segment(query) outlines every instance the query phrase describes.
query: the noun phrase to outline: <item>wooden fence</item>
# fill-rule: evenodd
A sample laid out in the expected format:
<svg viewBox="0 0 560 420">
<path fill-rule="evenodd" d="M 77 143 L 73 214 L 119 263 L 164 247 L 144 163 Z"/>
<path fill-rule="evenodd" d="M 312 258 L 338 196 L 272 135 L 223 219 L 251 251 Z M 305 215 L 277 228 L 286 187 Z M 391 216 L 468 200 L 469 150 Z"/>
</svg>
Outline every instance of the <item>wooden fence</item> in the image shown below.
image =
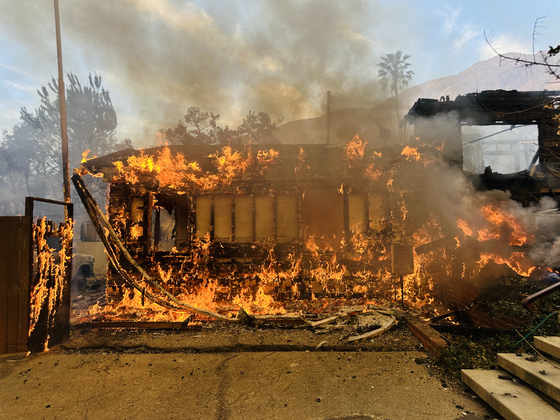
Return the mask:
<svg viewBox="0 0 560 420">
<path fill-rule="evenodd" d="M 7 217 L 0 217 L 0 354 L 8 353 L 28 351 L 29 310 L 30 290 L 30 276 L 32 252 L 32 219 L 28 216 L 11 216 Z"/>
<path fill-rule="evenodd" d="M 34 329 L 30 335 L 31 303 L 32 289 L 40 276 L 34 276 L 34 245 L 33 238 L 34 202 L 39 201 L 65 207 L 69 224 L 73 221 L 73 204 L 34 197 L 26 197 L 26 216 L 0 216 L 0 354 L 29 351 L 34 352 L 41 352 L 49 345 L 57 345 L 68 339 L 70 323 L 70 278 L 72 259 L 68 259 L 64 284 L 56 300 L 50 300 L 55 306 L 49 309 L 49 299 L 43 299 L 40 303 L 39 312 L 36 316 Z M 66 255 L 72 255 L 72 236 L 67 244 Z M 47 279 L 46 286 L 48 292 L 52 293 L 53 279 Z"/>
</svg>

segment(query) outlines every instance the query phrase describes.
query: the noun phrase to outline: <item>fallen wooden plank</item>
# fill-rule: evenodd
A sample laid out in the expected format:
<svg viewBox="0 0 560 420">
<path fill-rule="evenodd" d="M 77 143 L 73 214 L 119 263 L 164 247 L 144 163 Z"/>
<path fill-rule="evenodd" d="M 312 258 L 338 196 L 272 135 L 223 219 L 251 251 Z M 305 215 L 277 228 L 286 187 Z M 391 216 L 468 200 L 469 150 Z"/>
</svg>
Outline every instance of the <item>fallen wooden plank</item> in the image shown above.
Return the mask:
<svg viewBox="0 0 560 420">
<path fill-rule="evenodd" d="M 300 315 L 292 314 L 287 314 L 285 315 L 256 315 L 255 317 L 257 321 L 265 323 L 278 323 L 283 324 L 281 323 L 290 324 L 311 324 Z"/>
<path fill-rule="evenodd" d="M 157 322 L 145 321 L 111 321 L 109 322 L 86 322 L 72 325 L 72 330 L 77 330 L 89 328 L 89 329 L 110 328 L 142 329 L 173 329 L 196 330 L 201 329 L 201 326 L 197 325 L 188 325 L 187 323 L 179 322 L 171 322 L 161 321 Z"/>
<path fill-rule="evenodd" d="M 308 322 L 308 324 L 314 328 L 320 327 L 324 325 L 330 324 L 340 319 L 344 319 L 349 317 L 351 315 L 347 313 L 341 313 L 322 320 L 317 321 L 313 322 Z"/>
<path fill-rule="evenodd" d="M 392 316 L 388 322 L 383 326 L 382 327 L 377 329 L 358 336 L 353 336 L 349 337 L 348 342 L 352 342 L 361 340 L 367 338 L 371 338 L 381 334 L 391 328 L 391 327 L 395 322 L 397 317 L 393 316 Z"/>
</svg>

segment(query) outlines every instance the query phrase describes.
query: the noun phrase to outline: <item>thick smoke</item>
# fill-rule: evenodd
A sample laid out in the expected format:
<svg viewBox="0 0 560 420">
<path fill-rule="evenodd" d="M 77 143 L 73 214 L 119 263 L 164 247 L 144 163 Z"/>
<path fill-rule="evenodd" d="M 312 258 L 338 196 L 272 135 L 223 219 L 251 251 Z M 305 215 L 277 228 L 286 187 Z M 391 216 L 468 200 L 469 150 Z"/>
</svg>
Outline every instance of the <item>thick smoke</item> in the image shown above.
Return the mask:
<svg viewBox="0 0 560 420">
<path fill-rule="evenodd" d="M 170 0 L 127 0 L 118 2 L 77 0 L 60 4 L 65 69 L 75 73 L 99 71 L 106 81 L 119 115 L 136 114 L 148 137 L 159 128 L 176 124 L 190 105 L 221 114 L 223 123 L 235 128 L 249 110 L 267 112 L 274 118 L 284 117 L 286 121 L 318 116 L 324 112 L 326 91 L 331 90 L 341 97 L 369 103 L 390 94 L 381 90 L 377 78 L 377 64 L 383 54 L 405 48 L 393 23 L 407 13 L 402 7 L 399 13 L 378 1 L 353 0 L 342 2 L 331 0 L 320 1 L 206 2 L 200 7 L 194 4 Z M 31 4 L 10 0 L 1 5 L 0 22 L 16 43 L 25 42 L 30 54 L 49 60 L 54 52 L 54 30 L 52 1 Z M 31 26 L 29 16 L 39 16 Z"/>
<path fill-rule="evenodd" d="M 508 192 L 496 190 L 488 191 L 477 191 L 473 186 L 472 181 L 457 169 L 437 167 L 412 188 L 404 197 L 409 212 L 408 217 L 415 232 L 435 214 L 440 231 L 431 240 L 444 239 L 447 245 L 462 264 L 466 276 L 475 279 L 490 277 L 499 277 L 507 272 L 507 266 L 489 266 L 494 272 L 487 271 L 480 276 L 478 262 L 483 254 L 495 256 L 492 261 L 500 264 L 521 252 L 525 252 L 525 258 L 515 258 L 520 262 L 518 274 L 527 273 L 531 266 L 560 267 L 560 215 L 556 209 L 557 203 L 551 198 L 546 198 L 531 206 L 525 207 L 513 200 Z M 492 222 L 485 210 L 507 216 L 503 222 Z M 521 240 L 522 234 L 526 234 L 527 240 Z M 514 217 L 508 220 L 509 215 Z"/>
<path fill-rule="evenodd" d="M 540 209 L 535 213 L 536 217 L 536 222 L 538 229 L 536 239 L 536 243 L 531 249 L 529 253 L 529 258 L 540 266 L 544 266 L 553 267 L 557 269 L 560 267 L 560 214 L 558 210 L 556 201 L 549 197 L 544 197 L 540 203 Z"/>
<path fill-rule="evenodd" d="M 473 274 L 476 278 L 481 257 L 489 257 L 498 264 L 508 260 L 508 264 L 514 264 L 518 273 L 528 273 L 531 266 L 560 267 L 560 214 L 557 210 L 557 200 L 544 196 L 538 203 L 525 207 L 511 198 L 511 193 L 499 190 L 481 191 L 480 176 L 462 171 L 457 163 L 462 156 L 460 128 L 457 120 L 449 116 L 427 120 L 416 120 L 415 135 L 408 140 L 414 151 L 418 148 L 419 155 L 410 154 L 407 160 L 409 164 L 395 170 L 395 184 L 403 197 L 408 213 L 402 220 L 409 224 L 411 232 L 419 232 L 434 216 L 440 231 L 432 231 L 431 239 L 422 242 L 442 240 L 464 266 L 464 272 Z M 517 258 L 523 251 L 527 259 Z M 416 165 L 410 163 L 419 158 Z"/>
</svg>

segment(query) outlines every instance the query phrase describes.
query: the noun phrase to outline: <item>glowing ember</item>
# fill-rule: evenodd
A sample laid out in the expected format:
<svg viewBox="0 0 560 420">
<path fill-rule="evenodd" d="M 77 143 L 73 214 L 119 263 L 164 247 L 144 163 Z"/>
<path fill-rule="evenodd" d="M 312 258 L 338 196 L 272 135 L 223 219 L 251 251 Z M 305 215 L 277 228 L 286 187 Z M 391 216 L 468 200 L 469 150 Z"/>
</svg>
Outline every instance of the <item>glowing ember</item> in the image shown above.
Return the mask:
<svg viewBox="0 0 560 420">
<path fill-rule="evenodd" d="M 388 180 L 386 185 L 389 192 L 393 191 L 393 184 L 394 180 L 393 178 L 389 178 L 389 180 Z"/>
</svg>

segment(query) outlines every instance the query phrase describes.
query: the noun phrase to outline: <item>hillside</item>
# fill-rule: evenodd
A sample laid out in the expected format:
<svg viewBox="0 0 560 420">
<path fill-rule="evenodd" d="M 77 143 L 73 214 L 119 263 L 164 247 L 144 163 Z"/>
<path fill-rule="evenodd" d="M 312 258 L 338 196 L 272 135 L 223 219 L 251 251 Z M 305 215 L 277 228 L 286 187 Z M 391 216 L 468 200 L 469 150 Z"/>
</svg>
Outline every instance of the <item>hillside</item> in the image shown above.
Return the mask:
<svg viewBox="0 0 560 420">
<path fill-rule="evenodd" d="M 461 73 L 429 81 L 409 88 L 399 94 L 400 116 L 404 116 L 418 98 L 438 98 L 448 95 L 452 101 L 459 95 L 480 91 L 497 89 L 526 91 L 533 90 L 560 90 L 560 82 L 546 72 L 544 67 L 524 68 L 509 60 L 503 61 L 496 57 L 476 63 Z M 375 120 L 379 119 L 383 126 L 392 129 L 392 142 L 398 137 L 393 97 L 381 104 L 371 108 L 356 108 L 340 109 L 333 112 L 331 143 L 345 143 L 356 134 L 360 135 L 363 139 L 381 146 L 378 129 Z M 293 121 L 283 124 L 275 135 L 281 142 L 290 144 L 323 143 L 326 138 L 326 115 L 315 118 Z M 529 59 L 533 57 L 521 54 L 510 53 L 506 55 Z M 408 127 L 407 135 L 411 134 Z"/>
</svg>

